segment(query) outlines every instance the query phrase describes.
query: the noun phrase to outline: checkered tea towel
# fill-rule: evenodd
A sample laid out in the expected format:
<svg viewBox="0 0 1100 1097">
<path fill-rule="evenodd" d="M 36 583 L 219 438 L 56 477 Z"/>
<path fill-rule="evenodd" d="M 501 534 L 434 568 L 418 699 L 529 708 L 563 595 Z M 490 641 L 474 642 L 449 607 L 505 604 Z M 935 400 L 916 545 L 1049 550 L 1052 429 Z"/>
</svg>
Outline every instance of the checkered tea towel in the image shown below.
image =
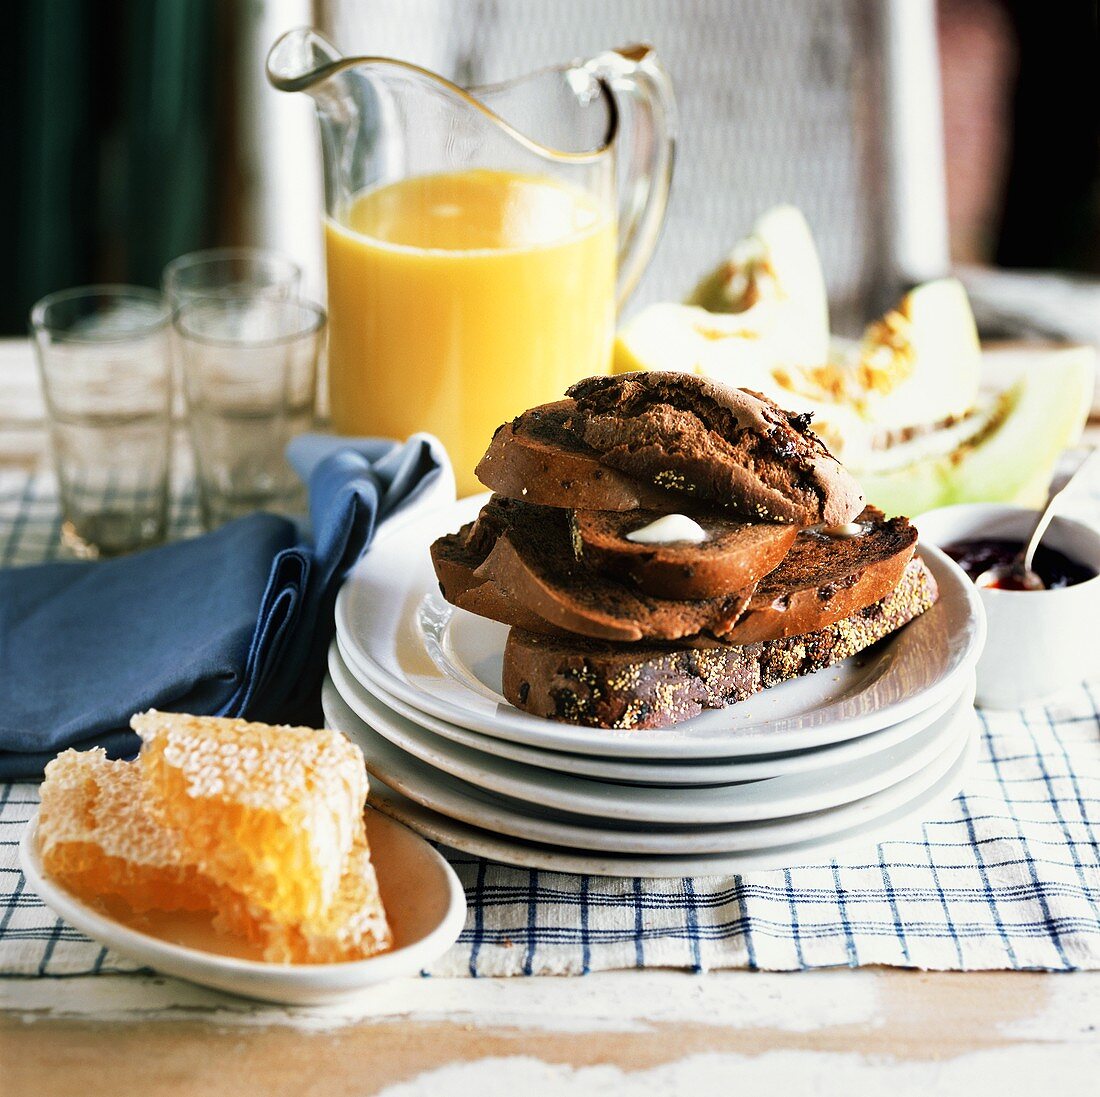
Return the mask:
<svg viewBox="0 0 1100 1097">
<path fill-rule="evenodd" d="M 1063 970 L 1100 968 L 1100 664 L 1097 676 L 1048 705 L 1017 712 L 983 714 L 979 759 L 959 797 L 922 826 L 859 857 L 781 871 L 676 880 L 612 879 L 518 869 L 447 851 L 467 890 L 469 918 L 458 944 L 430 970 L 433 975 L 567 974 L 626 967 L 799 969 L 835 965 L 881 964 L 929 969 L 1036 968 Z M 17 844 L 38 799 L 34 784 L 0 785 L 0 976 L 49 978 L 134 971 L 134 965 L 94 943 L 58 919 L 31 893 L 18 867 Z M 0 476 L 0 565 L 30 563 L 56 555 L 59 527 L 54 486 L 48 477 L 13 473 Z M 175 529 L 182 533 L 195 528 L 194 500 L 184 494 L 176 498 Z M 1100 518 L 1100 496 L 1083 501 L 1084 517 Z"/>
</svg>

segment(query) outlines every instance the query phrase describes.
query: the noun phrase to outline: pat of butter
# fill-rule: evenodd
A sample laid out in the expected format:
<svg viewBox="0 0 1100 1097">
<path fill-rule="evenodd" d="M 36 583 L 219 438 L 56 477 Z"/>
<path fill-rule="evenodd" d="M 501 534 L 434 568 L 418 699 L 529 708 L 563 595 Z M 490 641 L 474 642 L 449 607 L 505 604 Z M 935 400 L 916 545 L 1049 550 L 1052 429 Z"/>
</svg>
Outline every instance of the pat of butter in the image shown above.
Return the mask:
<svg viewBox="0 0 1100 1097">
<path fill-rule="evenodd" d="M 822 532 L 828 536 L 840 539 L 850 539 L 861 535 L 865 533 L 865 526 L 861 523 L 855 521 L 838 525 L 822 527 Z"/>
<path fill-rule="evenodd" d="M 707 539 L 706 531 L 696 522 L 684 514 L 674 513 L 665 515 L 644 527 L 626 534 L 626 539 L 634 543 L 645 544 L 665 544 L 681 542 L 700 543 Z"/>
</svg>

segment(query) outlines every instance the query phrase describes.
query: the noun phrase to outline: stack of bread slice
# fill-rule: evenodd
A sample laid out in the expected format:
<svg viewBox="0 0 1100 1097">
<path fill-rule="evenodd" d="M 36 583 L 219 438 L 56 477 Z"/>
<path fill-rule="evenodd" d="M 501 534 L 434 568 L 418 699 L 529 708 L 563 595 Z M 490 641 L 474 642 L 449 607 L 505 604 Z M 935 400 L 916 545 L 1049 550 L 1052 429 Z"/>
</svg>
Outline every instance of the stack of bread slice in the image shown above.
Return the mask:
<svg viewBox="0 0 1100 1097">
<path fill-rule="evenodd" d="M 743 699 L 759 690 L 836 663 L 885 637 L 934 604 L 936 581 L 914 552 L 917 534 L 909 522 L 865 507 L 859 487 L 809 428 L 809 417 L 785 412 L 765 397 L 687 374 L 657 371 L 587 379 L 569 389 L 566 399 L 529 410 L 495 433 L 476 474 L 494 493 L 475 521 L 434 543 L 431 554 L 442 593 L 454 605 L 511 626 L 504 655 L 503 692 L 516 707 L 540 716 L 599 728 L 659 728 Z"/>
<path fill-rule="evenodd" d="M 65 751 L 47 766 L 38 826 L 43 865 L 49 874 L 82 898 L 137 916 L 185 911 L 209 914 L 217 931 L 252 943 L 265 960 L 286 963 L 321 963 L 361 959 L 390 948 L 393 942 L 370 857 L 364 821 L 367 780 L 361 750 L 337 732 L 150 711 L 132 718 L 144 744 L 135 762 L 109 760 L 103 750 Z"/>
</svg>

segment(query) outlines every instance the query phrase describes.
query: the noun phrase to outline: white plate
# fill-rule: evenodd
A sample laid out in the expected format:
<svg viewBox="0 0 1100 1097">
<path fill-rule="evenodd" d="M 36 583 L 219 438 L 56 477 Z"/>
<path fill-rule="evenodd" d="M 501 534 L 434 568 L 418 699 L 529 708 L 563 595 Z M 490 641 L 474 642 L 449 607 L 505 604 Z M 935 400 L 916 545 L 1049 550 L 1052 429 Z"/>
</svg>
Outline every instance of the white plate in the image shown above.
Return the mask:
<svg viewBox="0 0 1100 1097">
<path fill-rule="evenodd" d="M 973 690 L 957 702 L 951 712 L 903 742 L 867 758 L 825 767 L 816 771 L 736 784 L 683 788 L 666 788 L 605 782 L 532 767 L 478 752 L 436 737 L 394 714 L 384 735 L 375 721 L 365 722 L 346 704 L 338 710 L 337 702 L 344 700 L 332 679 L 327 679 L 321 695 L 327 718 L 340 720 L 339 728 L 360 746 L 384 782 L 391 783 L 376 745 L 380 736 L 398 750 L 474 787 L 534 806 L 534 810 L 557 812 L 619 822 L 681 826 L 722 825 L 788 817 L 822 811 L 878 793 L 922 770 L 947 748 L 954 734 L 951 717 L 963 702 L 972 706 Z"/>
<path fill-rule="evenodd" d="M 882 644 L 835 667 L 775 687 L 727 709 L 708 711 L 671 729 L 619 732 L 572 726 L 532 716 L 509 705 L 499 690 L 506 626 L 451 607 L 439 593 L 428 550 L 431 541 L 474 517 L 485 497 L 475 497 L 431 512 L 395 532 L 363 557 L 341 589 L 336 606 L 336 627 L 341 649 L 354 674 L 422 712 L 475 731 L 543 748 L 605 756 L 644 758 L 724 758 L 803 749 L 850 739 L 898 723 L 947 695 L 959 693 L 984 643 L 984 619 L 977 593 L 963 572 L 937 548 L 921 546 L 921 553 L 940 585 L 938 604 Z"/>
<path fill-rule="evenodd" d="M 37 815 L 26 830 L 20 845 L 20 864 L 30 886 L 56 914 L 82 932 L 132 960 L 178 978 L 250 998 L 290 1004 L 313 1004 L 341 999 L 373 985 L 399 977 L 414 976 L 453 945 L 465 924 L 466 898 L 457 876 L 443 857 L 418 835 L 386 814 L 368 809 L 366 814 L 370 847 L 384 904 L 395 935 L 395 949 L 365 960 L 325 964 L 276 964 L 230 955 L 231 944 L 213 933 L 208 919 L 182 917 L 173 924 L 174 941 L 146 933 L 119 922 L 80 899 L 45 875 L 37 844 Z"/>
<path fill-rule="evenodd" d="M 934 817 L 939 807 L 954 798 L 963 786 L 977 750 L 976 720 L 974 732 L 953 764 L 940 779 L 908 801 L 876 817 L 867 817 L 851 827 L 819 839 L 745 852 L 689 856 L 635 856 L 575 850 L 515 839 L 456 821 L 417 803 L 377 781 L 372 783 L 372 800 L 378 809 L 399 819 L 430 838 L 465 853 L 529 869 L 594 875 L 660 878 L 743 873 L 822 863 L 841 856 L 848 860 L 863 856 L 875 864 L 877 843 L 907 836 L 923 821 Z"/>
<path fill-rule="evenodd" d="M 341 697 L 359 718 L 398 746 L 408 750 L 405 739 L 410 734 L 430 742 L 435 735 L 473 750 L 541 769 L 633 785 L 650 785 L 660 787 L 690 787 L 724 785 L 810 771 L 870 756 L 902 742 L 933 723 L 957 698 L 947 695 L 927 709 L 893 726 L 848 741 L 803 751 L 712 761 L 664 759 L 644 761 L 547 750 L 484 735 L 430 716 L 386 694 L 378 686 L 355 679 L 334 641 L 329 650 L 328 671 Z"/>
<path fill-rule="evenodd" d="M 584 816 L 523 802 L 486 790 L 441 772 L 398 749 L 360 723 L 329 683 L 322 696 L 327 724 L 340 730 L 352 729 L 364 751 L 368 772 L 384 784 L 435 811 L 466 823 L 524 840 L 572 848 L 637 854 L 684 854 L 743 851 L 819 838 L 854 824 L 868 816 L 883 814 L 937 780 L 950 764 L 975 722 L 970 700 L 964 698 L 940 720 L 949 727 L 939 752 L 923 769 L 881 791 L 847 804 L 789 817 L 763 819 L 719 825 L 633 824 L 614 819 Z"/>
</svg>

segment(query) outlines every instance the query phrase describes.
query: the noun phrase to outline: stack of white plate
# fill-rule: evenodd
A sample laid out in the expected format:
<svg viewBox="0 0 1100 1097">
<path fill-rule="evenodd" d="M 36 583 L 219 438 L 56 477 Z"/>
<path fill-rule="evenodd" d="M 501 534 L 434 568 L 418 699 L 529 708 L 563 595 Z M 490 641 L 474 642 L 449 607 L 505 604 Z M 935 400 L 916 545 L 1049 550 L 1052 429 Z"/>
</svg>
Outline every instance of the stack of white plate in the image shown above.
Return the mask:
<svg viewBox="0 0 1100 1097">
<path fill-rule="evenodd" d="M 612 875 L 674 876 L 785 867 L 872 845 L 933 814 L 937 806 L 957 794 L 975 748 L 974 667 L 984 639 L 984 618 L 971 583 L 952 561 L 930 545 L 918 549 L 938 581 L 941 596 L 935 607 L 894 636 L 854 659 L 670 728 L 650 731 L 613 731 L 572 726 L 534 717 L 512 707 L 499 691 L 506 627 L 451 607 L 440 596 L 427 549 L 433 539 L 473 519 L 485 499 L 476 497 L 386 530 L 352 574 L 340 594 L 323 700 L 327 721 L 361 744 L 372 779 L 371 803 L 415 829 L 460 850 L 527 867 Z"/>
</svg>

